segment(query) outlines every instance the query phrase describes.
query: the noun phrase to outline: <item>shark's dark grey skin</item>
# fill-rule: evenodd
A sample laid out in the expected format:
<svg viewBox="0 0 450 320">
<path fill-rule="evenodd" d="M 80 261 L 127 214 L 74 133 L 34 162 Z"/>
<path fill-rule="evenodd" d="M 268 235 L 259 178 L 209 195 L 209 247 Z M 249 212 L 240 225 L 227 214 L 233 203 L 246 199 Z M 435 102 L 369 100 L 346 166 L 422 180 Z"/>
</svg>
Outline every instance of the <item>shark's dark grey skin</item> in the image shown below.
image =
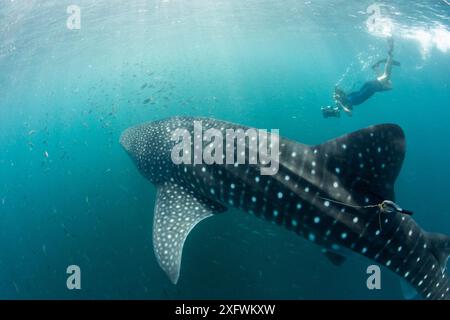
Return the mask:
<svg viewBox="0 0 450 320">
<path fill-rule="evenodd" d="M 174 284 L 178 282 L 183 244 L 190 231 L 201 220 L 232 207 L 239 208 L 248 213 L 278 224 L 323 247 L 323 251 L 332 262 L 338 264 L 343 262 L 342 252 L 350 250 L 385 266 L 407 281 L 423 297 L 429 299 L 450 299 L 448 276 L 445 271 L 447 259 L 450 253 L 450 237 L 425 231 L 409 216 L 398 213 L 379 213 L 377 208 L 356 208 L 347 206 L 363 206 L 379 203 L 385 199 L 394 200 L 394 182 L 399 173 L 405 154 L 405 141 L 403 132 L 398 126 L 389 124 L 373 126 L 315 146 L 308 146 L 280 137 L 279 171 L 275 176 L 260 175 L 260 165 L 175 165 L 171 159 L 171 150 L 177 142 L 171 140 L 171 133 L 178 128 L 188 129 L 192 136 L 194 121 L 202 121 L 204 130 L 211 128 L 220 129 L 225 137 L 225 129 L 249 129 L 244 126 L 208 118 L 176 117 L 144 124 L 125 130 L 119 141 L 132 158 L 141 173 L 158 188 L 154 215 L 153 236 L 153 245 L 158 262 Z"/>
</svg>

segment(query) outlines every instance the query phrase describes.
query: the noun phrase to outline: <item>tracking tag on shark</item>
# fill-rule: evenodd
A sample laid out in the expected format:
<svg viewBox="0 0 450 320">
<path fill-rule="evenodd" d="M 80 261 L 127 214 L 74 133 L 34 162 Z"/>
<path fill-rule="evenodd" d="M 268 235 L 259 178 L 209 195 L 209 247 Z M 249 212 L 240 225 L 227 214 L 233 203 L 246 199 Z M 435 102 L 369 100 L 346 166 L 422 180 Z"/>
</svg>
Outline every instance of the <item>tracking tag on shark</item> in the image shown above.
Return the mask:
<svg viewBox="0 0 450 320">
<path fill-rule="evenodd" d="M 180 271 L 182 252 L 184 243 L 189 233 L 200 221 L 217 213 L 224 212 L 226 208 L 217 203 L 205 198 L 200 195 L 195 195 L 194 192 L 176 184 L 166 182 L 158 188 L 157 196 L 154 215 L 153 230 L 153 244 L 155 255 L 160 266 L 166 273 L 172 282 L 176 284 L 178 280 Z"/>
</svg>

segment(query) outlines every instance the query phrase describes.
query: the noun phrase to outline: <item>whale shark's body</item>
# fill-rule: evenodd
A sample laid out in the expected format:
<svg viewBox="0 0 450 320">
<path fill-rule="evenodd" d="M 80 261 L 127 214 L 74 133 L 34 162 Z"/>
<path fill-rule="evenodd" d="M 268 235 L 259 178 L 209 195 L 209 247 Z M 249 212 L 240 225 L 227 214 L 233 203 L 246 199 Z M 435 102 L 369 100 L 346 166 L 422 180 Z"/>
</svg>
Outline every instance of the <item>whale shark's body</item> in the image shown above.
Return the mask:
<svg viewBox="0 0 450 320">
<path fill-rule="evenodd" d="M 227 207 L 234 207 L 269 221 L 274 222 L 323 247 L 324 254 L 336 265 L 344 261 L 342 253 L 349 250 L 360 254 L 388 268 L 403 278 L 423 297 L 429 299 L 450 299 L 448 275 L 444 272 L 450 251 L 450 237 L 443 235 L 425 232 L 411 217 L 397 212 L 383 214 L 375 207 L 365 207 L 386 200 L 394 200 L 394 182 L 399 173 L 405 155 L 405 141 L 403 132 L 398 126 L 389 124 L 373 126 L 316 146 L 309 146 L 279 137 L 279 171 L 274 175 L 260 175 L 260 164 L 249 165 L 216 164 L 210 165 L 174 164 L 170 153 L 177 142 L 170 139 L 174 130 L 182 128 L 193 134 L 194 121 L 202 121 L 203 128 L 228 129 L 249 129 L 240 125 L 208 118 L 176 117 L 143 124 L 126 130 L 119 140 L 136 164 L 140 172 L 158 188 L 154 215 L 153 234 L 153 245 L 158 262 L 174 284 L 178 282 L 183 244 L 188 234 L 198 222 L 217 213 L 226 211 Z"/>
</svg>

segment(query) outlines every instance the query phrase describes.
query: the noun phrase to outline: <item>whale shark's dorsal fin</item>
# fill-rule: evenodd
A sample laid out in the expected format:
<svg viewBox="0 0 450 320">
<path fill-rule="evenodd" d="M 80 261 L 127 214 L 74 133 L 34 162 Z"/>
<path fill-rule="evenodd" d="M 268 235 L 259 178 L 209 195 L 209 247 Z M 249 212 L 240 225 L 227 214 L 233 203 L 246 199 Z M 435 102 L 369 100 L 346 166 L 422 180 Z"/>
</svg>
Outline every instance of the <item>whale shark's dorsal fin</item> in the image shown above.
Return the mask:
<svg viewBox="0 0 450 320">
<path fill-rule="evenodd" d="M 166 273 L 172 282 L 176 284 L 178 280 L 180 271 L 182 252 L 184 243 L 190 231 L 194 228 L 197 223 L 213 214 L 225 211 L 225 207 L 174 183 L 167 182 L 158 187 L 154 214 L 153 229 L 153 244 L 155 255 L 160 266 Z"/>
<path fill-rule="evenodd" d="M 327 171 L 335 175 L 345 187 L 352 192 L 352 197 L 356 202 L 363 203 L 369 199 L 371 203 L 378 203 L 384 200 L 390 200 L 394 201 L 394 183 L 400 171 L 405 155 L 405 139 L 403 131 L 399 126 L 391 124 L 383 124 L 366 128 L 343 136 L 324 143 L 312 148 L 320 150 L 320 154 L 325 154 Z"/>
</svg>

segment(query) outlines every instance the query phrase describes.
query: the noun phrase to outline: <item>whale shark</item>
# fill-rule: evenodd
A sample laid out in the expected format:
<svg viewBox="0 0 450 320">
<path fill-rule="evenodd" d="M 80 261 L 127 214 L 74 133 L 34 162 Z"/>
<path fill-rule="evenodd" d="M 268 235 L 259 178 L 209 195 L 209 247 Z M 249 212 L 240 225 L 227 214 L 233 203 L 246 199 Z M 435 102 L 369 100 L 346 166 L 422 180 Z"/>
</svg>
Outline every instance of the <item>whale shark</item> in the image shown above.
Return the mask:
<svg viewBox="0 0 450 320">
<path fill-rule="evenodd" d="M 450 251 L 450 236 L 424 231 L 411 216 L 395 210 L 384 213 L 377 204 L 385 200 L 395 201 L 394 184 L 400 172 L 405 155 L 406 146 L 404 133 L 400 127 L 394 124 L 374 125 L 317 145 L 307 145 L 278 136 L 279 147 L 277 160 L 278 170 L 274 175 L 261 175 L 262 163 L 232 164 L 211 164 L 173 163 L 171 153 L 177 142 L 173 138 L 173 132 L 181 128 L 190 134 L 194 134 L 194 121 L 201 121 L 204 128 L 214 128 L 225 134 L 227 128 L 246 130 L 250 127 L 210 118 L 180 117 L 170 118 L 144 123 L 127 129 L 120 135 L 120 142 L 142 175 L 157 187 L 153 221 L 153 246 L 157 262 L 173 283 L 179 280 L 183 246 L 189 233 L 202 220 L 225 212 L 229 208 L 237 208 L 245 213 L 281 226 L 320 246 L 326 257 L 336 265 L 342 264 L 349 252 L 365 257 L 395 273 L 409 284 L 424 299 L 450 299 L 449 282 L 446 266 Z M 246 158 L 251 150 L 247 150 Z"/>
</svg>

